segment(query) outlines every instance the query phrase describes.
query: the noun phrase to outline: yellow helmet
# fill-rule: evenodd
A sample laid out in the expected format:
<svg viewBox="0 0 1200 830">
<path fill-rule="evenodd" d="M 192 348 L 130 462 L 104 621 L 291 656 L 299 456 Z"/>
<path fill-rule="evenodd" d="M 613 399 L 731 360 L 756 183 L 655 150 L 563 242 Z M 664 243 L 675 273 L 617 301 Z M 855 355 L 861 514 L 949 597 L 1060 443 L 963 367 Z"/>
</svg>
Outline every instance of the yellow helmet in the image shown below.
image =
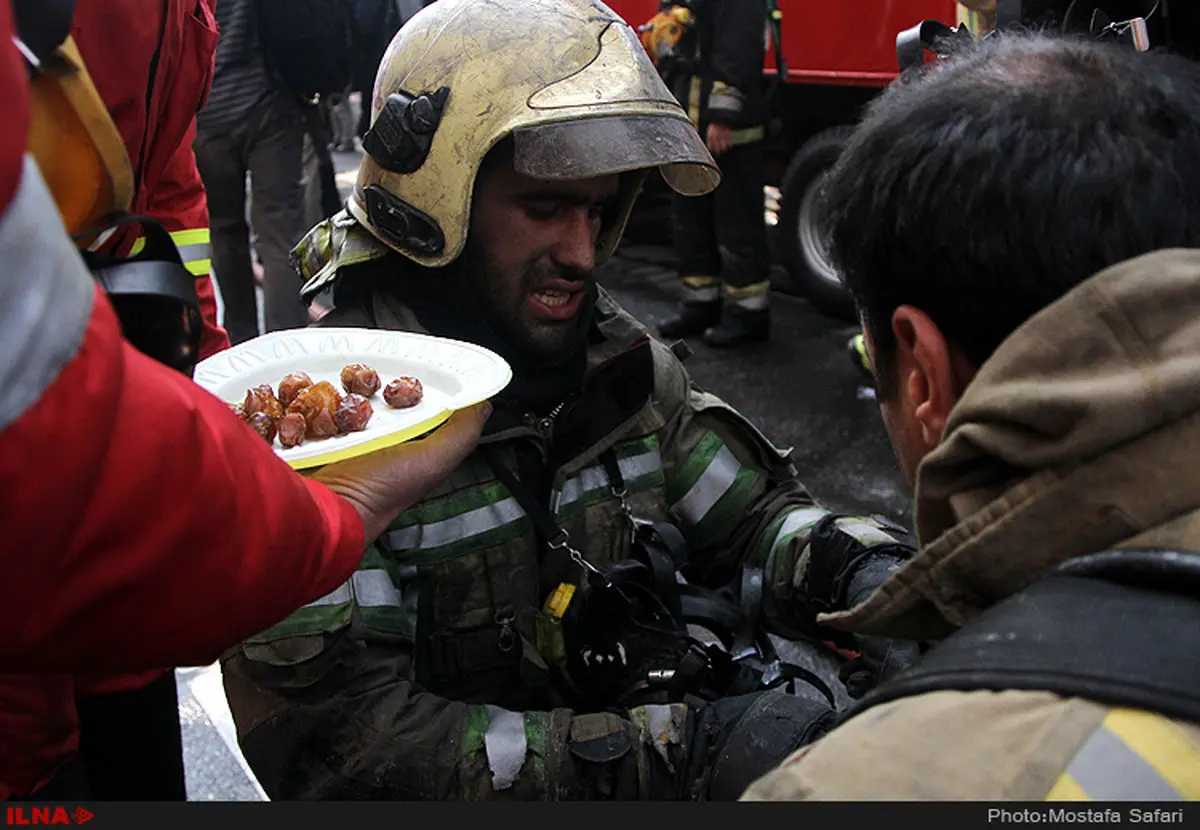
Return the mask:
<svg viewBox="0 0 1200 830">
<path fill-rule="evenodd" d="M 427 267 L 444 266 L 460 255 L 467 236 L 474 179 L 485 155 L 501 140 L 512 135 L 516 171 L 540 179 L 571 180 L 638 171 L 622 180 L 622 203 L 614 222 L 602 229 L 597 245 L 598 262 L 608 257 L 616 247 L 641 184 L 651 168 L 658 168 L 672 189 L 689 196 L 713 191 L 721 179 L 716 165 L 684 111 L 661 80 L 632 27 L 599 0 L 439 0 L 414 15 L 390 42 L 377 73 L 371 105 L 372 127 L 364 139 L 365 154 L 347 210 L 382 243 Z"/>
</svg>

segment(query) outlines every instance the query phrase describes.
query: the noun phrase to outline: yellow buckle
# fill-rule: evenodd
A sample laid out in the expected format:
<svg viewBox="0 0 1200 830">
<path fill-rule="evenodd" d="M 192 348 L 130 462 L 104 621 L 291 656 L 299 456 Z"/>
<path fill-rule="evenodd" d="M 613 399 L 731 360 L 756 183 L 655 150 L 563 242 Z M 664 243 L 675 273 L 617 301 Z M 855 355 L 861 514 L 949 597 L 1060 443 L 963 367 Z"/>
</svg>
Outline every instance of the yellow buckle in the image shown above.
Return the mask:
<svg viewBox="0 0 1200 830">
<path fill-rule="evenodd" d="M 543 612 L 557 619 L 562 619 L 576 591 L 576 585 L 569 583 L 562 583 L 554 590 L 545 603 Z"/>
</svg>

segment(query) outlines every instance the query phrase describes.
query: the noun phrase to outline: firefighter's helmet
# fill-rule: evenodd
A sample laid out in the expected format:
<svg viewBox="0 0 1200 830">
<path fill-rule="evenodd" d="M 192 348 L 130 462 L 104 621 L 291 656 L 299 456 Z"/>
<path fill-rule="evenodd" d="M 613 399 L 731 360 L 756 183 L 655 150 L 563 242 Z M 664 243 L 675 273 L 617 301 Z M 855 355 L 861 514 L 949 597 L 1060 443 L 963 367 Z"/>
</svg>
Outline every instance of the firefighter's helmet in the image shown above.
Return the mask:
<svg viewBox="0 0 1200 830">
<path fill-rule="evenodd" d="M 523 174 L 546 180 L 573 180 L 622 173 L 622 202 L 614 219 L 602 228 L 597 244 L 598 261 L 612 254 L 639 189 L 649 171 L 657 167 L 675 192 L 697 196 L 714 190 L 719 181 L 719 170 L 687 116 L 661 80 L 632 28 L 599 0 L 439 0 L 414 15 L 393 38 L 378 69 L 371 106 L 372 127 L 364 139 L 365 155 L 347 208 L 354 218 L 385 244 L 428 268 L 445 265 L 459 256 L 466 240 L 474 182 L 483 157 L 500 141 L 512 135 L 515 169 Z"/>
</svg>

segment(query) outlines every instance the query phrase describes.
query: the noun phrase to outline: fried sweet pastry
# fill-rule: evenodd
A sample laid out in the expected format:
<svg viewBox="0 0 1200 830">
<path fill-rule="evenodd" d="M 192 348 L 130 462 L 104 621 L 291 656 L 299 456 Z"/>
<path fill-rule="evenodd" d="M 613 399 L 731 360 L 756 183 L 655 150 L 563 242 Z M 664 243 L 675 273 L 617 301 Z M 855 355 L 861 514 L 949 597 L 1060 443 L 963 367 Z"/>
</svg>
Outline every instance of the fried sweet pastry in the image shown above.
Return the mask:
<svg viewBox="0 0 1200 830">
<path fill-rule="evenodd" d="M 383 393 L 384 399 L 389 406 L 397 409 L 410 408 L 420 403 L 423 397 L 423 387 L 417 378 L 405 376 L 395 380 L 388 384 Z"/>
<path fill-rule="evenodd" d="M 326 381 L 322 381 L 301 391 L 289 407 L 289 412 L 298 412 L 303 416 L 307 426 L 305 438 L 316 439 L 332 437 L 338 434 L 335 416 L 343 398 L 332 384 Z"/>
<path fill-rule="evenodd" d="M 362 363 L 354 363 L 346 366 L 341 370 L 340 377 L 341 382 L 347 393 L 359 395 L 368 398 L 377 392 L 381 385 L 381 381 L 376 370 Z"/>
<path fill-rule="evenodd" d="M 278 425 L 278 437 L 281 445 L 285 448 L 289 448 L 297 446 L 304 442 L 307 426 L 303 415 L 298 412 L 290 412 L 281 419 Z"/>
<path fill-rule="evenodd" d="M 372 404 L 363 395 L 351 393 L 345 396 L 342 400 L 335 415 L 335 422 L 339 432 L 344 434 L 364 430 L 373 413 Z"/>
<path fill-rule="evenodd" d="M 289 374 L 280 381 L 278 397 L 283 407 L 289 407 L 300 392 L 313 385 L 313 381 L 308 374 L 302 371 L 297 371 Z"/>
<path fill-rule="evenodd" d="M 268 444 L 273 444 L 277 431 L 276 422 L 265 413 L 260 411 L 252 414 L 245 421 L 266 440 Z"/>
<path fill-rule="evenodd" d="M 365 364 L 353 363 L 343 367 L 339 379 L 347 392 L 344 396 L 333 383 L 328 381 L 314 382 L 309 374 L 303 371 L 290 372 L 279 382 L 277 396 L 270 385 L 262 384 L 248 390 L 243 402 L 227 404 L 232 411 L 273 445 L 276 437 L 284 449 L 298 446 L 307 440 L 322 439 L 364 431 L 375 412 L 369 398 L 380 390 L 381 382 L 377 370 Z M 423 386 L 418 378 L 406 376 L 394 380 L 384 388 L 382 396 L 389 407 L 397 409 L 411 408 L 423 400 Z"/>
<path fill-rule="evenodd" d="M 256 413 L 261 412 L 265 414 L 273 421 L 278 421 L 285 414 L 283 406 L 275 395 L 271 385 L 263 384 L 249 390 L 242 404 L 244 416 L 247 420 Z"/>
</svg>

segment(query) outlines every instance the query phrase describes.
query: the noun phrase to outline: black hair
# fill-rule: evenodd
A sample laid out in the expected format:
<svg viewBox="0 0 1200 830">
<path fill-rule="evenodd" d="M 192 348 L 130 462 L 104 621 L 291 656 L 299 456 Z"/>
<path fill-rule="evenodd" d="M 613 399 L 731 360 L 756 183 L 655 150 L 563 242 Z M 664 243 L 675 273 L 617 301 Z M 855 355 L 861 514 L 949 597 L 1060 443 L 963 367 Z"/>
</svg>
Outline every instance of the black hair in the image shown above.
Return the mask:
<svg viewBox="0 0 1200 830">
<path fill-rule="evenodd" d="M 909 72 L 873 101 L 827 181 L 825 192 L 832 236 L 832 252 L 874 346 L 881 398 L 895 392 L 893 311 L 908 303 L 923 310 L 978 368 L 1017 327 L 1084 280 L 1111 265 L 1161 248 L 1200 247 L 1200 65 L 1166 52 L 1139 53 L 1127 47 L 1057 35 L 1024 32 L 990 37 L 942 62 Z"/>
</svg>

